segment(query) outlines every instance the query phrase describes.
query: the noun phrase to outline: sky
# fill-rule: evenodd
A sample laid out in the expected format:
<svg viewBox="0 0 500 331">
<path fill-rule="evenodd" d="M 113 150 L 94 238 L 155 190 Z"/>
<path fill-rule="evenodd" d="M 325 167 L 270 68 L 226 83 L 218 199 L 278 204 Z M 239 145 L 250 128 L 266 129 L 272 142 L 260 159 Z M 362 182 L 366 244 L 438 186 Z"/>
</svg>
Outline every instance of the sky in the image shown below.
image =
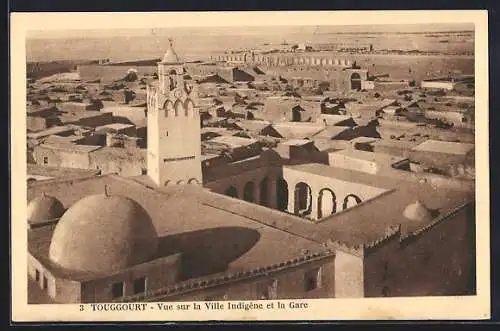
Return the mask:
<svg viewBox="0 0 500 331">
<path fill-rule="evenodd" d="M 127 29 L 119 28 L 115 29 L 87 30 L 61 30 L 29 31 L 27 39 L 60 38 L 101 38 L 121 36 L 145 36 L 152 35 L 163 36 L 168 35 L 175 37 L 193 35 L 261 35 L 309 33 L 313 34 L 356 33 L 365 32 L 380 33 L 393 33 L 430 32 L 453 31 L 474 31 L 474 25 L 469 23 L 463 24 L 423 24 L 393 25 L 361 25 L 339 26 L 274 26 L 271 28 L 265 26 L 259 27 L 244 27 L 240 26 L 234 27 L 219 27 L 171 28 L 149 29 Z"/>
</svg>

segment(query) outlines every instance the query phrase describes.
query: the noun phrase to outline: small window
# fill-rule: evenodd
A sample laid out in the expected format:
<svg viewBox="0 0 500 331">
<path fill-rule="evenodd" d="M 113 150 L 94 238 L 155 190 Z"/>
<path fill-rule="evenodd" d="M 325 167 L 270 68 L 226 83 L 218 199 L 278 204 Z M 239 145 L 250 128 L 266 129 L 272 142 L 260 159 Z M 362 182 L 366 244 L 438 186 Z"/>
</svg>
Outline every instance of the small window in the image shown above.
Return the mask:
<svg viewBox="0 0 500 331">
<path fill-rule="evenodd" d="M 46 164 L 44 165 L 48 164 L 48 157 L 44 157 L 43 160 L 43 164 Z"/>
<path fill-rule="evenodd" d="M 47 289 L 48 287 L 48 281 L 46 277 L 47 276 L 43 276 L 43 289 Z"/>
<path fill-rule="evenodd" d="M 146 279 L 147 278 L 143 277 L 142 278 L 134 280 L 133 286 L 134 290 L 134 294 L 146 293 Z"/>
<path fill-rule="evenodd" d="M 35 280 L 38 282 L 40 279 L 40 272 L 37 268 L 35 271 Z"/>
<path fill-rule="evenodd" d="M 207 296 L 204 299 L 204 301 L 220 301 L 227 300 L 227 295 L 225 293 L 221 293 L 219 294 L 215 294 Z"/>
<path fill-rule="evenodd" d="M 147 173 L 147 169 L 142 168 L 141 170 L 141 174 L 144 175 L 148 174 Z"/>
<path fill-rule="evenodd" d="M 306 272 L 304 282 L 305 280 L 305 290 L 306 292 L 311 291 L 317 288 L 321 287 L 321 279 L 320 268 L 317 268 Z"/>
<path fill-rule="evenodd" d="M 112 285 L 112 294 L 113 298 L 118 298 L 123 297 L 124 293 L 124 283 L 122 282 L 117 282 Z"/>
<path fill-rule="evenodd" d="M 275 299 L 277 298 L 277 293 L 278 281 L 276 280 L 272 280 L 274 281 L 266 282 L 259 284 L 258 293 L 258 299 L 264 300 Z"/>
</svg>

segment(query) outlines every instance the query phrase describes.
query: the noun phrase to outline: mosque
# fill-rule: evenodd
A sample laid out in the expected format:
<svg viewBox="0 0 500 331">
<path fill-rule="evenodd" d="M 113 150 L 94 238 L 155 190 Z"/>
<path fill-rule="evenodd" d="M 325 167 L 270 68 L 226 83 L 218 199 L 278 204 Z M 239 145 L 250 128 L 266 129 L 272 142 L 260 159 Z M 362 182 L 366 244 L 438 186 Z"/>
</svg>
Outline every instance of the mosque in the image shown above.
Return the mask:
<svg viewBox="0 0 500 331">
<path fill-rule="evenodd" d="M 197 105 L 197 88 L 171 44 L 162 61 L 158 63 L 158 78 L 147 87 L 148 127 L 148 175 L 126 178 L 115 175 L 89 175 L 78 178 L 62 178 L 30 183 L 28 189 L 28 303 L 85 303 L 123 301 L 240 300 L 437 295 L 463 295 L 475 293 L 474 191 L 448 186 L 437 186 L 430 182 L 382 173 L 373 173 L 310 162 L 287 162 L 271 150 L 266 150 L 249 165 L 236 164 L 204 175 L 201 163 L 200 120 Z"/>
</svg>

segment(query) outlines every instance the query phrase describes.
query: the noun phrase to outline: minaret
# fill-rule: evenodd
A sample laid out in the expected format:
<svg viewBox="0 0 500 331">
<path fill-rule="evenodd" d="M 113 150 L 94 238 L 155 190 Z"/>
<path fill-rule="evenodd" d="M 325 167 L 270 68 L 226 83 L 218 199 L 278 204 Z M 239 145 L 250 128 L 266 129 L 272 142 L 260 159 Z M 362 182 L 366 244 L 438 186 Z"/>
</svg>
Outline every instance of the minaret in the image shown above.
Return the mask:
<svg viewBox="0 0 500 331">
<path fill-rule="evenodd" d="M 198 91 L 195 82 L 186 74 L 184 67 L 173 48 L 172 39 L 162 61 L 158 63 L 158 86 L 152 85 L 147 86 L 147 102 L 148 168 L 148 176 L 159 186 L 182 184 L 202 184 L 201 157 L 201 133 L 199 112 L 197 107 L 198 101 Z"/>
</svg>

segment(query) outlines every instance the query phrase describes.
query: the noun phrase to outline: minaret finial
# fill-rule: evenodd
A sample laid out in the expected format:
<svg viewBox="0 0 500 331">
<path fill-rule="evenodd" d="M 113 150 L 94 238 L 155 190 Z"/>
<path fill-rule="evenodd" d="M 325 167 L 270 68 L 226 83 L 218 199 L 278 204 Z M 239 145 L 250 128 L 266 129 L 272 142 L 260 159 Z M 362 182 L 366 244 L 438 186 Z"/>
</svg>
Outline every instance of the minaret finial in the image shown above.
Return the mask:
<svg viewBox="0 0 500 331">
<path fill-rule="evenodd" d="M 169 43 L 170 47 L 173 47 L 173 42 L 174 42 L 173 38 L 169 38 L 168 41 L 169 39 Z"/>
</svg>

